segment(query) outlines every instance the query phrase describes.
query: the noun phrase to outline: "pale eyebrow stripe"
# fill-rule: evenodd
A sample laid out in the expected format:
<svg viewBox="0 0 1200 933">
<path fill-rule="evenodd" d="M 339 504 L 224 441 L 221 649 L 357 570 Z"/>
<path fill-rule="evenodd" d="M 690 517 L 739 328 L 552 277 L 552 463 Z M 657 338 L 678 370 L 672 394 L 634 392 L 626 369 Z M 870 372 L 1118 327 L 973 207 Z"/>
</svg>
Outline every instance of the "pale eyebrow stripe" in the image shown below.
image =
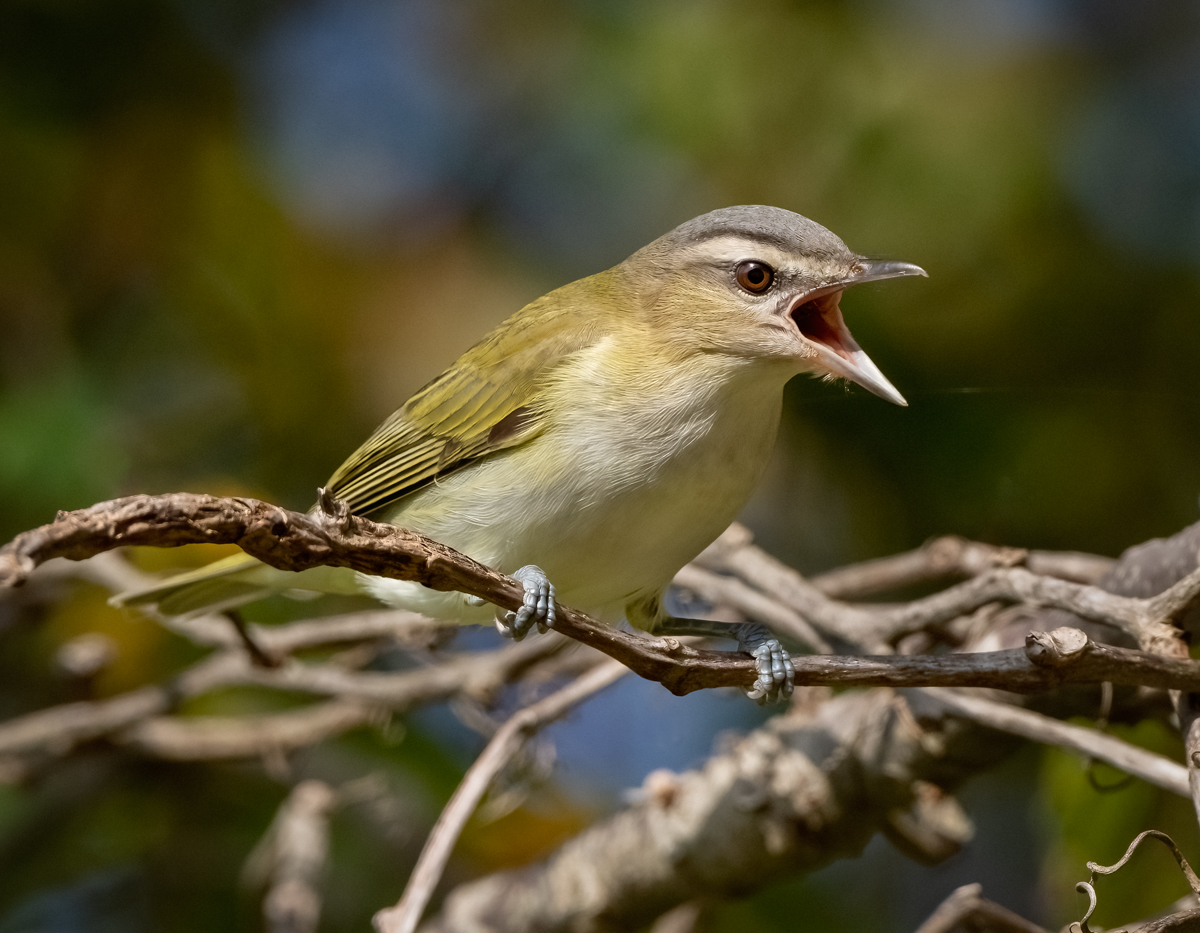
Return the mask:
<svg viewBox="0 0 1200 933">
<path fill-rule="evenodd" d="M 689 245 L 683 253 L 690 259 L 710 261 L 716 263 L 732 263 L 747 259 L 756 259 L 770 264 L 778 269 L 787 263 L 788 253 L 775 245 L 761 240 L 730 234 L 719 234 Z"/>
</svg>

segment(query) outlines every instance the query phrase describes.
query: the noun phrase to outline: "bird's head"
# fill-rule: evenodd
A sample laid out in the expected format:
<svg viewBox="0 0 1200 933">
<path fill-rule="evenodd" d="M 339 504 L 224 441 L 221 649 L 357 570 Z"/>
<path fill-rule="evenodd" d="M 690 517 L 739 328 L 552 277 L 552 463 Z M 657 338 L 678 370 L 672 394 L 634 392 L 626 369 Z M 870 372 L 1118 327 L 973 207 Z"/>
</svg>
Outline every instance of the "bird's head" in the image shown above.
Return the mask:
<svg viewBox="0 0 1200 933">
<path fill-rule="evenodd" d="M 867 259 L 850 251 L 836 235 L 801 215 L 769 206 L 740 206 L 713 211 L 685 223 L 632 256 L 621 266 L 641 285 L 642 306 L 657 331 L 667 334 L 675 347 L 696 352 L 729 354 L 747 359 L 772 361 L 795 371 L 850 380 L 898 406 L 908 404 L 854 340 L 844 322 L 840 306 L 843 290 L 858 283 L 927 273 L 911 263 Z"/>
</svg>

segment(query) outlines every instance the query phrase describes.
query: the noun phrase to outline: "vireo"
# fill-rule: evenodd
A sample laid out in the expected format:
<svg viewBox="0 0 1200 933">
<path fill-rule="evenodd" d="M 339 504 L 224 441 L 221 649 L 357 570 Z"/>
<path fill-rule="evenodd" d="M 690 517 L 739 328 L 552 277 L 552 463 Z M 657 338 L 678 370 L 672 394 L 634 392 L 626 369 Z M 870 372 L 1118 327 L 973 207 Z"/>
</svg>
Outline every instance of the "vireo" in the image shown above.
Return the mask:
<svg viewBox="0 0 1200 933">
<path fill-rule="evenodd" d="M 738 206 L 707 213 L 677 227 L 613 268 L 554 290 L 518 311 L 405 403 L 334 473 L 326 488 L 360 515 L 418 530 L 524 582 L 525 607 L 495 621 L 503 633 L 518 639 L 553 622 L 554 597 L 610 624 L 628 623 L 651 632 L 729 636 L 756 658 L 759 675 L 750 695 L 761 701 L 791 694 L 793 667 L 781 644 L 763 627 L 671 618 L 661 599 L 676 572 L 718 536 L 741 511 L 759 480 L 777 434 L 784 384 L 798 373 L 849 380 L 900 406 L 906 402 L 849 335 L 839 305 L 843 290 L 857 283 L 926 273 L 913 264 L 868 260 L 850 251 L 837 236 L 805 217 L 771 206 Z M 156 602 L 164 614 L 227 609 L 275 592 L 293 589 L 369 594 L 390 605 L 457 622 L 486 622 L 494 611 L 471 597 L 337 568 L 282 572 L 241 554 L 116 599 L 128 603 Z"/>
</svg>

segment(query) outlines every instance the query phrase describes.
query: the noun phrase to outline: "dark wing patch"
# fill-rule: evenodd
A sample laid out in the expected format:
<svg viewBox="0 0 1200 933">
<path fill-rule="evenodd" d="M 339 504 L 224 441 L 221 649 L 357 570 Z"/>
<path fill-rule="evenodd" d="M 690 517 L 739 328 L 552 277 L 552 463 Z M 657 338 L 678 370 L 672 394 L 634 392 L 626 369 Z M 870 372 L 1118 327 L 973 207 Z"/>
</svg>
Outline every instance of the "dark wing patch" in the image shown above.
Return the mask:
<svg viewBox="0 0 1200 933">
<path fill-rule="evenodd" d="M 501 445 L 534 424 L 538 416 L 536 411 L 531 406 L 523 406 L 512 411 L 494 425 L 488 433 L 488 443 L 494 445 Z"/>
</svg>

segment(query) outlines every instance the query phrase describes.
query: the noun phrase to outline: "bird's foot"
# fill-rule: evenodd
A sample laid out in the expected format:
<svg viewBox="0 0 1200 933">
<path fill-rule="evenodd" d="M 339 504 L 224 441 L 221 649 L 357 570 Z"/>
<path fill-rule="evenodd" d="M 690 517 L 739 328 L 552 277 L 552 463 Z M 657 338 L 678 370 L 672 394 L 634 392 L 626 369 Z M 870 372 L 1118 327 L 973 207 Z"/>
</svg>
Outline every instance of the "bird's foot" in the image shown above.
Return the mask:
<svg viewBox="0 0 1200 933">
<path fill-rule="evenodd" d="M 544 633 L 555 623 L 555 591 L 546 574 L 537 565 L 527 565 L 516 571 L 512 576 L 521 582 L 524 588 L 523 606 L 516 612 L 506 612 L 503 617 L 496 617 L 496 627 L 501 634 L 520 642 L 535 625 L 540 633 Z"/>
<path fill-rule="evenodd" d="M 778 640 L 765 627 L 755 623 L 745 623 L 737 627 L 735 635 L 740 650 L 749 654 L 755 659 L 758 676 L 754 684 L 746 693 L 760 705 L 789 698 L 793 694 L 795 670 L 789 654 Z"/>
</svg>

